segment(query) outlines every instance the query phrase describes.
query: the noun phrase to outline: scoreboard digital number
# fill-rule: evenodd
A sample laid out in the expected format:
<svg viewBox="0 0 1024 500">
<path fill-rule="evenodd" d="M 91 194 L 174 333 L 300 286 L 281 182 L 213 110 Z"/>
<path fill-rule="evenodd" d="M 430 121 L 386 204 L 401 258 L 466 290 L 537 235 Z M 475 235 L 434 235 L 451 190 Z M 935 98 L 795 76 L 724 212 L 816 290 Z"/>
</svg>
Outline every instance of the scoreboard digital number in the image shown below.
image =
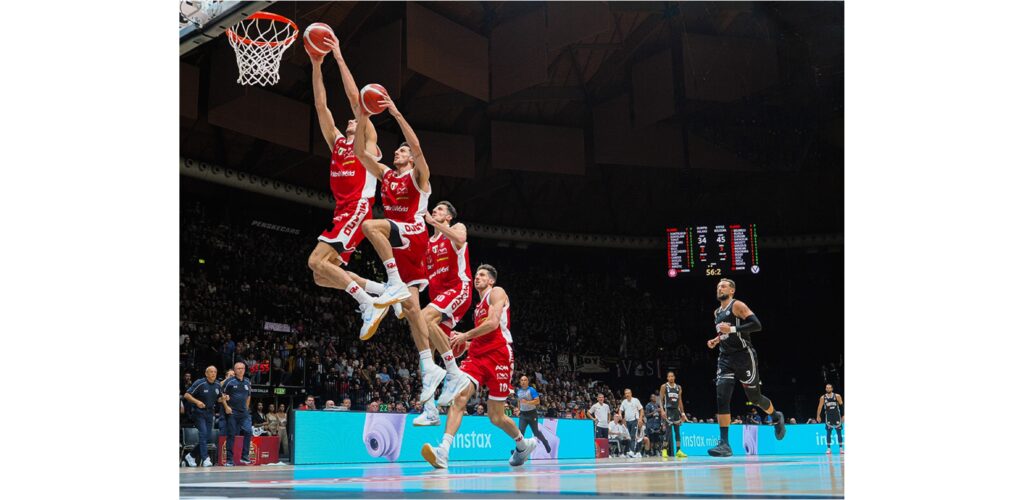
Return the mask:
<svg viewBox="0 0 1024 500">
<path fill-rule="evenodd" d="M 724 276 L 750 273 L 755 274 L 760 273 L 757 228 L 757 224 L 730 224 L 732 225 L 694 226 L 667 229 L 668 263 L 668 276 L 673 278 L 681 275 Z"/>
</svg>

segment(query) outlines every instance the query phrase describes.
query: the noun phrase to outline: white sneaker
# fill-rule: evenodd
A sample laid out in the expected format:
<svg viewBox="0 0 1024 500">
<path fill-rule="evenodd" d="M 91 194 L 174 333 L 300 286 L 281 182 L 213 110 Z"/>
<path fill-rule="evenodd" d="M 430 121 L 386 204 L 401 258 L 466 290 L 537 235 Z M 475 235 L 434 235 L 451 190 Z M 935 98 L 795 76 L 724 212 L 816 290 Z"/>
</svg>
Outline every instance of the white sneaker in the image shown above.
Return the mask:
<svg viewBox="0 0 1024 500">
<path fill-rule="evenodd" d="M 213 467 L 213 464 L 210 458 L 208 457 L 202 462 L 202 466 L 205 467 Z"/>
<path fill-rule="evenodd" d="M 406 284 L 402 283 L 396 284 L 386 284 L 384 292 L 373 301 L 374 305 L 379 308 L 385 308 L 395 303 L 400 302 L 410 297 L 411 295 Z"/>
<path fill-rule="evenodd" d="M 448 452 L 440 447 L 434 447 L 425 443 L 421 449 L 421 454 L 427 462 L 431 464 L 434 468 L 443 469 L 447 468 Z"/>
<path fill-rule="evenodd" d="M 632 451 L 630 451 L 625 455 L 629 458 L 635 458 L 638 456 Z"/>
<path fill-rule="evenodd" d="M 393 310 L 396 317 L 401 320 L 405 318 L 405 314 L 401 302 L 397 302 L 391 305 Z"/>
<path fill-rule="evenodd" d="M 453 375 L 449 372 L 444 379 L 444 387 L 436 403 L 441 406 L 450 406 L 455 397 L 459 394 L 472 382 L 468 375 L 460 370 L 457 374 Z"/>
<path fill-rule="evenodd" d="M 362 304 L 359 308 L 363 322 L 360 332 L 359 339 L 365 341 L 370 339 L 376 332 L 386 312 L 386 309 L 380 309 L 371 304 Z"/>
<path fill-rule="evenodd" d="M 524 439 L 525 449 L 521 451 L 513 449 L 509 462 L 510 466 L 521 466 L 527 461 L 531 454 L 537 446 L 537 439 L 534 437 Z"/>
<path fill-rule="evenodd" d="M 189 467 L 196 467 L 197 465 L 196 461 L 195 460 L 190 453 L 185 455 L 185 461 Z"/>
<path fill-rule="evenodd" d="M 442 368 L 436 365 L 431 365 L 426 372 L 422 374 L 422 379 L 423 385 L 419 400 L 421 403 L 425 402 L 429 399 L 433 398 L 435 391 L 442 382 L 447 372 Z"/>
<path fill-rule="evenodd" d="M 436 426 L 440 425 L 439 412 L 435 405 L 433 408 L 425 407 L 423 412 L 413 420 L 413 426 Z"/>
</svg>

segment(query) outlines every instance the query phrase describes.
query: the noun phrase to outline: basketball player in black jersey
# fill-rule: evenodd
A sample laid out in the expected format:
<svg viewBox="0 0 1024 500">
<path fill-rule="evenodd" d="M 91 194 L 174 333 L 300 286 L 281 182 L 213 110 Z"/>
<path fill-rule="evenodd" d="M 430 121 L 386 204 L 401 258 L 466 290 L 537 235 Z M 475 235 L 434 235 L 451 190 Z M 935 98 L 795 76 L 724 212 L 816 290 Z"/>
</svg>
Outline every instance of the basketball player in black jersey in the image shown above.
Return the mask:
<svg viewBox="0 0 1024 500">
<path fill-rule="evenodd" d="M 761 323 L 746 304 L 733 298 L 735 293 L 735 281 L 723 279 L 717 284 L 717 297 L 721 305 L 715 312 L 717 336 L 706 343 L 709 348 L 720 347 L 716 380 L 717 396 L 717 417 L 720 428 L 720 443 L 715 447 L 708 450 L 709 456 L 726 457 L 733 455 L 728 440 L 728 433 L 730 422 L 730 401 L 737 377 L 742 385 L 748 400 L 772 417 L 775 427 L 775 437 L 780 440 L 785 436 L 786 428 L 783 414 L 775 409 L 771 401 L 761 393 L 761 384 L 757 367 L 757 358 L 751 342 L 751 334 L 761 330 Z"/>
<path fill-rule="evenodd" d="M 822 419 L 822 410 L 824 409 L 825 415 L 827 438 L 827 454 L 831 454 L 832 430 L 836 430 L 840 450 L 840 454 L 844 454 L 842 429 L 843 421 L 843 401 L 842 396 L 833 392 L 833 385 L 827 384 L 825 388 L 826 393 L 819 398 L 819 403 L 816 415 L 816 420 L 820 423 Z"/>
<path fill-rule="evenodd" d="M 679 458 L 687 458 L 686 454 L 681 451 L 680 428 L 681 423 L 687 421 L 684 410 L 681 395 L 681 387 L 675 383 L 675 374 L 670 370 L 667 374 L 667 382 L 661 386 L 659 401 L 662 419 L 666 422 L 665 441 L 668 447 L 662 450 L 662 458 L 668 458 L 668 450 L 672 449 L 675 442 L 675 456 Z"/>
</svg>

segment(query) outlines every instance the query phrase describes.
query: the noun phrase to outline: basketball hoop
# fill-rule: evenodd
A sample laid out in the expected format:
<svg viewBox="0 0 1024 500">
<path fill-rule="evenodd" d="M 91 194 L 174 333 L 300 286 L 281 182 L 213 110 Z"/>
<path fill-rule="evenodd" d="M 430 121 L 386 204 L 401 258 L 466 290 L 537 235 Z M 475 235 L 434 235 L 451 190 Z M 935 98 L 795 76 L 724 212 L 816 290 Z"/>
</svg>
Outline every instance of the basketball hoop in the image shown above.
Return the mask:
<svg viewBox="0 0 1024 500">
<path fill-rule="evenodd" d="M 256 12 L 226 31 L 229 42 L 234 49 L 239 70 L 239 76 L 237 82 L 243 85 L 275 85 L 279 80 L 279 71 L 283 53 L 297 38 L 299 32 L 297 24 L 281 15 L 265 12 Z"/>
</svg>

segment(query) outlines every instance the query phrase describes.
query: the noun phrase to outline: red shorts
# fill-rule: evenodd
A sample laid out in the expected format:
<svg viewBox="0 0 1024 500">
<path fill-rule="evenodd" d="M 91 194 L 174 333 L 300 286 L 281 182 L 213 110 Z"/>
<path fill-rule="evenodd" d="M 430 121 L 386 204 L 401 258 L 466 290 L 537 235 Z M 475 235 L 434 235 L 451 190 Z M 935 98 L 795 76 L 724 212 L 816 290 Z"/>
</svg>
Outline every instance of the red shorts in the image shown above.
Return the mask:
<svg viewBox="0 0 1024 500">
<path fill-rule="evenodd" d="M 337 251 L 343 265 L 347 265 L 355 249 L 364 238 L 361 226 L 364 220 L 371 215 L 371 203 L 366 199 L 360 199 L 358 202 L 335 210 L 335 215 L 332 221 L 332 226 L 327 229 L 319 236 L 318 240 L 329 244 Z"/>
<path fill-rule="evenodd" d="M 471 288 L 469 282 L 461 282 L 461 286 L 458 288 L 449 289 L 435 296 L 428 307 L 433 307 L 443 314 L 441 324 L 447 326 L 449 332 L 463 317 L 470 307 L 471 303 Z"/>
<path fill-rule="evenodd" d="M 417 286 L 421 291 L 428 286 L 428 278 L 425 261 L 428 248 L 429 238 L 425 222 L 421 219 L 414 223 L 405 223 L 387 219 L 391 226 L 390 238 L 389 238 L 400 277 L 407 286 Z"/>
<path fill-rule="evenodd" d="M 482 383 L 488 388 L 490 400 L 503 401 L 509 396 L 512 385 L 512 375 L 514 368 L 514 363 L 511 346 L 506 344 L 500 347 L 484 353 L 472 353 L 460 364 L 460 369 L 471 378 L 479 391 Z"/>
</svg>

